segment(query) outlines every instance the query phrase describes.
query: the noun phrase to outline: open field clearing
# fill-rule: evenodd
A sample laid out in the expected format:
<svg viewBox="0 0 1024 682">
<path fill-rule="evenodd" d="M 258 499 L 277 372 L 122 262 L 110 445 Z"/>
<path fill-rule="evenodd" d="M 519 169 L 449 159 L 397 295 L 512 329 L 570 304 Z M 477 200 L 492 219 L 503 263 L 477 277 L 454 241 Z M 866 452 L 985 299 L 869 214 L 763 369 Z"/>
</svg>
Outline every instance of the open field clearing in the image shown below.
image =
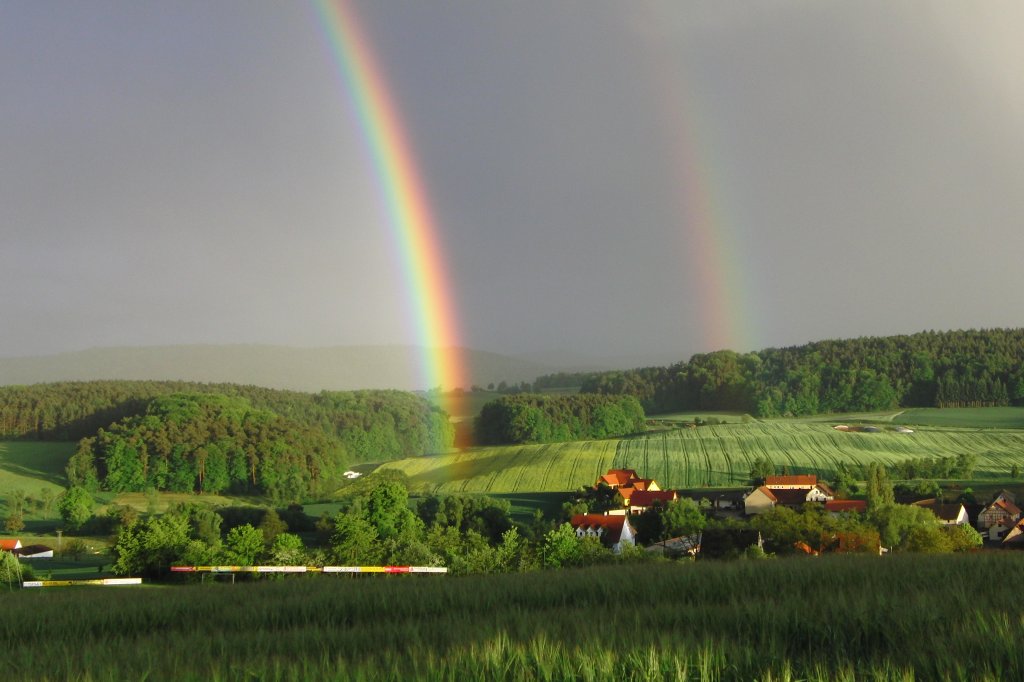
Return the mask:
<svg viewBox="0 0 1024 682">
<path fill-rule="evenodd" d="M 833 557 L 724 562 L 622 564 L 552 572 L 466 577 L 306 577 L 161 588 L 63 588 L 5 593 L 0 638 L 6 645 L 5 670 L 10 679 L 57 680 L 157 679 L 202 680 L 439 680 L 521 679 L 538 680 L 820 680 L 903 679 L 1011 680 L 1024 678 L 1024 619 L 996 575 L 1014 575 L 1024 569 L 1024 553 L 1003 552 L 953 556 Z M 808 605 L 828 604 L 827 618 L 808 618 Z"/>
<path fill-rule="evenodd" d="M 458 453 L 408 459 L 384 464 L 382 468 L 400 470 L 409 476 L 412 487 L 419 491 L 489 493 L 555 492 L 572 490 L 594 483 L 597 477 L 611 467 L 633 468 L 669 488 L 745 485 L 753 460 L 765 456 L 778 467 L 787 467 L 790 473 L 814 473 L 830 479 L 839 461 L 862 466 L 878 460 L 888 465 L 906 459 L 974 453 L 979 459 L 974 478 L 1006 478 L 1014 462 L 1024 467 L 1024 434 L 1023 430 L 927 427 L 908 434 L 885 430 L 878 433 L 839 432 L 830 427 L 834 422 L 811 423 L 779 421 L 728 424 L 655 432 L 631 438 L 551 444 L 475 448 Z"/>
</svg>

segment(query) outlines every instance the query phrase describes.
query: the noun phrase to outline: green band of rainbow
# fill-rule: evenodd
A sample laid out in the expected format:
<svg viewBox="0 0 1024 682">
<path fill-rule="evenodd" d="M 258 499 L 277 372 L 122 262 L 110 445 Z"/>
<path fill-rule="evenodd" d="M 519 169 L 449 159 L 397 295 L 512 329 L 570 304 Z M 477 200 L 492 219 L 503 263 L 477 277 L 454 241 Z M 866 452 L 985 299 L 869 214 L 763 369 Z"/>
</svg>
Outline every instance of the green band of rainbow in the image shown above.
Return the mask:
<svg viewBox="0 0 1024 682">
<path fill-rule="evenodd" d="M 383 193 L 392 232 L 399 255 L 401 269 L 412 306 L 418 345 L 425 349 L 421 364 L 423 389 L 468 387 L 466 372 L 459 347 L 460 330 L 439 238 L 413 151 L 386 81 L 374 58 L 369 40 L 348 0 L 313 0 L 328 40 L 334 61 L 353 104 L 368 146 L 378 183 Z"/>
</svg>

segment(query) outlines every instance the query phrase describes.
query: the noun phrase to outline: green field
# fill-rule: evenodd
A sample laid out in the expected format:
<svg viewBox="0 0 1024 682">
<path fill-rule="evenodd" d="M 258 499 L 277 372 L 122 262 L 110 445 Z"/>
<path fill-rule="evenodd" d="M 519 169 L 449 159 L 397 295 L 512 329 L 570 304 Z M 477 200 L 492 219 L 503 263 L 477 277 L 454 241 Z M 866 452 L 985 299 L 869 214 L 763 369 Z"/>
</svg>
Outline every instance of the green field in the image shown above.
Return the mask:
<svg viewBox="0 0 1024 682">
<path fill-rule="evenodd" d="M 592 485 L 599 475 L 614 467 L 634 468 L 644 476 L 656 479 L 663 487 L 684 488 L 746 484 L 753 460 L 765 456 L 779 468 L 786 467 L 790 473 L 815 473 L 829 479 L 840 461 L 863 466 L 875 461 L 891 463 L 907 459 L 972 453 L 978 456 L 977 479 L 1007 478 L 1014 462 L 1024 467 L 1024 430 L 930 427 L 906 435 L 888 429 L 878 433 L 845 433 L 832 429 L 833 422 L 799 422 L 778 420 L 665 430 L 630 438 L 552 444 L 474 448 L 457 453 L 400 460 L 381 467 L 405 472 L 415 490 L 426 492 L 506 493 L 571 491 L 585 485 Z"/>
<path fill-rule="evenodd" d="M 64 477 L 64 468 L 75 447 L 75 443 L 61 442 L 17 441 L 12 442 L 0 441 L 0 500 L 4 499 L 9 491 L 20 490 L 33 497 L 38 497 L 44 489 L 49 489 L 54 495 L 62 493 L 67 482 Z"/>
<path fill-rule="evenodd" d="M 956 556 L 838 556 L 757 561 L 614 564 L 583 569 L 486 576 L 316 576 L 148 589 L 144 587 L 27 589 L 4 594 L 0 639 L 5 645 L 5 675 L 14 680 L 635 680 L 840 680 L 1024 680 L 1024 619 L 998 576 L 1011 576 L 1024 569 L 1024 553 L 997 552 Z"/>
<path fill-rule="evenodd" d="M 996 407 L 992 408 L 916 408 L 905 410 L 892 419 L 893 423 L 911 425 L 948 426 L 963 427 L 1024 429 L 1024 407 Z"/>
</svg>

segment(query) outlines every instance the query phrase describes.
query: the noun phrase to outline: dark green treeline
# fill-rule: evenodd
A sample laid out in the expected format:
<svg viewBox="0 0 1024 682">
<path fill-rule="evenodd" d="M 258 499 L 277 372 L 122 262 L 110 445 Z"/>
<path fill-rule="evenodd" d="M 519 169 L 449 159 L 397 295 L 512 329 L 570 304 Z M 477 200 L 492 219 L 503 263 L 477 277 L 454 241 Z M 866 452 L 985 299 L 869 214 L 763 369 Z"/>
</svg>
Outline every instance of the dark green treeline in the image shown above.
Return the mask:
<svg viewBox="0 0 1024 682">
<path fill-rule="evenodd" d="M 477 440 L 481 444 L 557 442 L 618 436 L 643 431 L 645 416 L 640 403 L 631 396 L 603 396 L 588 394 L 553 396 L 534 394 L 518 394 L 499 398 L 484 405 L 475 423 Z"/>
<path fill-rule="evenodd" d="M 67 470 L 71 483 L 114 490 L 253 491 L 292 499 L 300 488 L 306 496 L 332 484 L 350 463 L 380 461 L 443 451 L 452 446 L 454 433 L 447 414 L 420 396 L 399 391 L 326 392 L 311 394 L 237 385 L 170 382 L 95 381 L 0 387 L 0 439 L 82 440 Z"/>
<path fill-rule="evenodd" d="M 650 414 L 687 410 L 721 410 L 740 411 L 764 417 L 850 411 L 873 411 L 897 407 L 950 407 L 1024 405 L 1024 329 L 995 329 L 945 332 L 924 332 L 911 335 L 823 341 L 794 347 L 769 349 L 743 354 L 728 350 L 694 355 L 689 361 L 673 365 L 599 374 L 584 381 L 581 392 L 635 396 Z"/>
</svg>

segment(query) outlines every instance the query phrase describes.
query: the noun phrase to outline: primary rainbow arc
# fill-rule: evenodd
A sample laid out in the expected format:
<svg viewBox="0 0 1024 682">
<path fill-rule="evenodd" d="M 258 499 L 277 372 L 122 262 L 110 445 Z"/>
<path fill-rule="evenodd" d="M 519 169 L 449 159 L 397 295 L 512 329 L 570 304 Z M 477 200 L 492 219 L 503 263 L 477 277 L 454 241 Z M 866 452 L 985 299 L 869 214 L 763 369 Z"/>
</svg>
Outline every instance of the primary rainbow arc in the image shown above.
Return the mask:
<svg viewBox="0 0 1024 682">
<path fill-rule="evenodd" d="M 400 267 L 411 305 L 418 345 L 423 348 L 420 381 L 424 389 L 439 387 L 446 389 L 468 387 L 466 370 L 460 348 L 460 331 L 452 291 L 437 229 L 413 149 L 387 82 L 374 57 L 368 35 L 360 24 L 351 3 L 346 0 L 315 0 L 315 6 L 332 52 L 333 58 L 354 108 L 364 135 L 387 212 L 393 237 L 399 253 Z"/>
</svg>

